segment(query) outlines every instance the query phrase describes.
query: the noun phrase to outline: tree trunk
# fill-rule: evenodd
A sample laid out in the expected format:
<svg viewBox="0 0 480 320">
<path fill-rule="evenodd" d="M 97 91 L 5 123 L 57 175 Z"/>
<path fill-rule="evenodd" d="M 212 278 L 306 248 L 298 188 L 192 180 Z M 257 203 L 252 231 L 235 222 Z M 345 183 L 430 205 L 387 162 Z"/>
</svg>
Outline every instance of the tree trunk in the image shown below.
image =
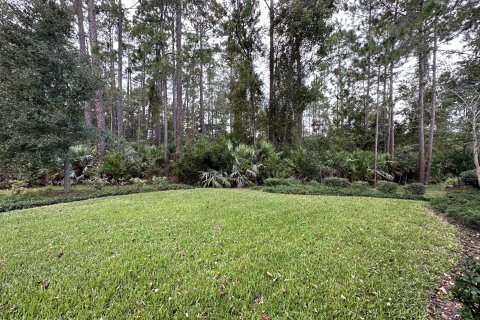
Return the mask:
<svg viewBox="0 0 480 320">
<path fill-rule="evenodd" d="M 383 78 L 382 87 L 383 85 L 382 94 L 382 104 L 380 116 L 379 135 L 379 139 L 381 139 L 382 143 L 382 153 L 387 153 L 386 144 L 385 128 L 386 128 L 386 120 L 387 92 L 387 69 L 388 67 L 386 62 L 384 65 Z"/>
<path fill-rule="evenodd" d="M 142 125 L 142 120 L 145 120 L 145 96 L 146 74 L 146 65 L 145 56 L 143 57 L 142 66 L 142 77 L 141 84 L 142 88 L 141 93 L 141 106 L 139 106 L 138 114 L 137 135 L 137 151 L 140 151 L 140 144 L 141 138 L 143 134 Z"/>
<path fill-rule="evenodd" d="M 477 178 L 479 187 L 480 187 L 480 170 L 479 151 L 478 139 L 477 124 L 478 118 L 480 111 L 477 111 L 474 105 L 472 105 L 472 127 L 473 143 L 472 143 L 474 162 L 475 165 Z"/>
<path fill-rule="evenodd" d="M 370 2 L 369 3 L 369 12 L 368 23 L 367 46 L 367 86 L 365 99 L 364 112 L 364 127 L 365 133 L 368 133 L 369 121 L 369 108 L 370 88 L 371 66 L 370 67 L 371 56 L 370 58 L 371 32 L 372 10 L 372 6 Z"/>
<path fill-rule="evenodd" d="M 101 158 L 105 155 L 106 143 L 105 132 L 105 119 L 103 101 L 103 94 L 101 90 L 96 90 L 94 98 L 95 111 L 96 113 L 97 127 L 99 131 L 99 139 L 97 149 L 98 156 Z M 95 7 L 94 0 L 87 0 L 88 9 L 89 23 L 90 41 L 90 45 L 92 53 L 92 63 L 98 76 L 100 72 L 98 50 L 97 29 Z"/>
<path fill-rule="evenodd" d="M 274 0 L 270 0 L 269 15 L 270 24 L 269 27 L 269 104 L 268 108 L 269 120 L 269 137 L 271 141 L 276 141 L 275 138 L 276 133 L 275 130 L 276 113 L 274 99 L 274 45 Z"/>
<path fill-rule="evenodd" d="M 67 155 L 64 161 L 64 192 L 67 193 L 71 191 L 72 187 L 71 180 L 70 176 L 72 172 L 72 168 L 69 158 L 68 160 L 68 156 Z"/>
<path fill-rule="evenodd" d="M 129 118 L 126 136 L 131 137 L 133 137 L 134 132 L 133 125 L 134 118 L 133 113 L 130 108 L 131 102 L 131 76 L 130 61 L 131 61 L 129 49 L 127 47 L 127 81 L 126 102 L 126 106 L 129 113 L 128 118 Z"/>
<path fill-rule="evenodd" d="M 168 160 L 168 107 L 167 86 L 167 78 L 166 74 L 165 74 L 162 81 L 163 81 L 163 146 L 164 156 L 165 160 Z"/>
<path fill-rule="evenodd" d="M 176 54 L 176 104 L 177 126 L 175 143 L 176 147 L 176 160 L 180 160 L 182 153 L 182 137 L 183 117 L 182 94 L 182 67 L 183 63 L 182 58 L 182 5 L 181 0 L 177 0 L 175 7 L 175 18 Z"/>
<path fill-rule="evenodd" d="M 424 101 L 425 79 L 425 58 L 424 41 L 423 36 L 424 38 L 423 21 L 419 29 L 420 42 L 420 46 L 418 50 L 419 78 L 418 108 L 418 146 L 419 150 L 418 155 L 419 179 L 419 183 L 425 184 L 425 159 L 424 126 Z M 423 2 L 421 8 L 421 11 L 423 11 Z"/>
<path fill-rule="evenodd" d="M 203 62 L 203 26 L 200 26 L 200 64 L 199 85 L 199 93 L 200 115 L 200 130 L 202 134 L 206 132 L 205 121 L 204 95 L 203 78 L 204 69 Z"/>
<path fill-rule="evenodd" d="M 427 164 L 425 182 L 428 184 L 430 180 L 431 169 L 433 153 L 434 132 L 436 123 L 436 103 L 437 97 L 436 93 L 437 85 L 436 73 L 436 69 L 437 45 L 437 16 L 435 16 L 434 27 L 434 36 L 432 70 L 432 98 L 430 114 L 429 140 L 427 158 Z"/>
<path fill-rule="evenodd" d="M 394 115 L 394 110 L 393 89 L 394 67 L 394 61 L 392 57 L 391 58 L 389 68 L 389 101 L 388 122 L 387 147 L 386 149 L 390 156 L 391 160 L 393 160 L 395 156 L 395 138 Z M 390 30 L 390 54 L 393 55 L 395 48 L 395 39 Z M 397 18 L 398 8 L 398 1 L 396 0 L 395 5 L 394 20 L 398 19 Z"/>
<path fill-rule="evenodd" d="M 123 48 L 122 40 L 123 36 L 123 11 L 122 4 L 121 0 L 119 0 L 118 3 L 119 7 L 118 28 L 118 81 L 117 79 L 118 85 L 118 98 L 117 121 L 117 134 L 119 138 L 124 138 L 124 131 L 123 122 L 124 118 L 123 93 Z"/>
<path fill-rule="evenodd" d="M 87 59 L 86 43 L 85 40 L 84 20 L 83 5 L 82 0 L 76 0 L 76 8 L 78 28 L 79 44 L 80 50 L 80 54 L 83 59 Z M 92 115 L 90 102 L 84 102 L 83 108 L 85 120 L 87 127 L 92 127 L 93 125 Z"/>
<path fill-rule="evenodd" d="M 376 188 L 378 179 L 377 173 L 378 169 L 378 151 L 379 129 L 379 111 L 380 107 L 379 104 L 380 98 L 379 100 L 380 94 L 380 79 L 381 65 L 379 65 L 378 68 L 377 90 L 376 105 L 376 114 L 375 135 L 375 140 L 374 161 L 374 185 Z"/>
<path fill-rule="evenodd" d="M 176 68 L 176 60 L 175 37 L 175 26 L 172 22 L 172 57 L 172 68 L 173 72 L 172 77 L 172 112 L 173 134 L 173 140 L 176 147 L 177 143 L 177 131 L 178 127 L 177 122 L 178 121 L 177 110 L 176 95 L 177 97 L 176 85 L 177 81 Z"/>
<path fill-rule="evenodd" d="M 114 134 L 116 127 L 115 123 L 116 121 L 115 110 L 116 112 L 115 101 L 116 84 L 115 77 L 115 58 L 113 48 L 113 27 L 110 27 L 110 31 L 109 52 L 109 59 L 110 67 L 109 71 L 110 79 L 110 89 L 111 93 L 109 98 L 110 112 L 110 133 Z"/>
</svg>

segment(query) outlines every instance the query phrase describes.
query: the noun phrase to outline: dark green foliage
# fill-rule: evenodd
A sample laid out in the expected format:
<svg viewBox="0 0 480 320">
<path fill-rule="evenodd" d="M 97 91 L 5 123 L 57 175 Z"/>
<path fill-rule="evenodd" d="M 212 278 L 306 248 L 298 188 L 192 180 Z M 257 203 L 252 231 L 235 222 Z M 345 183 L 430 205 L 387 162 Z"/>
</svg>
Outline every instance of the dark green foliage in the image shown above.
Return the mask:
<svg viewBox="0 0 480 320">
<path fill-rule="evenodd" d="M 392 194 L 396 193 L 398 186 L 396 183 L 387 181 L 379 181 L 377 184 L 377 190 L 381 192 L 386 193 Z"/>
<path fill-rule="evenodd" d="M 118 180 L 122 178 L 126 177 L 127 173 L 125 160 L 123 158 L 120 153 L 112 153 L 105 156 L 101 165 L 99 171 L 101 175 L 106 175 L 109 179 L 113 179 Z"/>
<path fill-rule="evenodd" d="M 328 187 L 341 188 L 349 188 L 350 186 L 350 182 L 347 180 L 349 179 L 334 177 L 328 177 L 323 180 L 324 185 Z"/>
<path fill-rule="evenodd" d="M 449 216 L 454 218 L 465 224 L 480 227 L 480 193 L 474 189 L 471 191 L 453 191 L 446 194 L 445 196 L 433 198 L 431 201 L 431 206 L 444 212 Z"/>
<path fill-rule="evenodd" d="M 455 283 L 453 290 L 454 297 L 463 304 L 462 315 L 463 319 L 480 319 L 480 261 L 474 257 L 466 256 L 463 263 L 459 269 L 459 273 L 455 278 Z"/>
<path fill-rule="evenodd" d="M 116 182 L 123 180 L 127 180 L 131 178 L 138 177 L 142 175 L 141 168 L 140 159 L 137 153 L 131 147 L 127 145 L 128 146 L 120 146 L 115 150 L 105 156 L 98 170 L 98 174 L 102 176 L 106 176 L 109 180 L 113 180 Z"/>
<path fill-rule="evenodd" d="M 165 185 L 144 185 L 142 189 L 139 189 L 136 185 L 114 186 L 106 186 L 100 189 L 84 189 L 74 190 L 69 193 L 64 193 L 58 189 L 54 190 L 49 189 L 36 192 L 30 192 L 14 196 L 8 196 L 0 195 L 0 212 L 22 209 L 59 203 L 64 203 L 89 199 L 118 195 L 123 195 L 142 192 L 150 192 L 166 190 L 178 190 L 191 188 L 190 186 L 178 184 L 169 184 Z"/>
<path fill-rule="evenodd" d="M 274 187 L 275 186 L 290 186 L 295 185 L 301 183 L 298 180 L 289 178 L 286 179 L 282 178 L 268 178 L 263 181 L 263 185 L 266 186 Z"/>
<path fill-rule="evenodd" d="M 424 184 L 418 183 L 410 183 L 412 184 L 408 184 L 404 187 L 404 191 L 406 194 L 417 195 L 424 195 L 426 191 L 426 187 Z"/>
<path fill-rule="evenodd" d="M 218 170 L 226 170 L 231 168 L 233 163 L 233 158 L 230 151 L 228 149 L 226 141 L 223 141 L 205 136 L 200 136 L 191 144 L 186 146 L 184 152 L 182 159 L 175 165 L 174 170 L 181 182 L 191 184 L 196 184 L 199 180 L 200 172 L 206 171 L 209 169 Z"/>
<path fill-rule="evenodd" d="M 321 170 L 322 168 L 320 160 L 315 152 L 308 150 L 304 148 L 299 148 L 299 149 L 292 151 L 290 155 L 293 165 L 293 169 L 295 176 L 300 179 L 311 180 L 316 180 L 321 178 Z"/>
<path fill-rule="evenodd" d="M 2 2 L 0 9 L 0 84 L 0 116 L 3 125 L 0 135 L 0 171 L 9 172 L 13 168 L 21 173 L 29 171 L 32 166 L 44 168 L 56 164 L 58 159 L 67 160 L 69 148 L 85 136 L 82 108 L 82 103 L 90 98 L 94 86 L 98 85 L 85 63 L 79 58 L 77 50 L 72 46 L 70 41 L 73 36 L 72 17 L 67 6 L 51 0 L 35 0 L 23 1 L 21 5 L 15 2 Z"/>
<path fill-rule="evenodd" d="M 426 201 L 426 198 L 422 196 L 410 195 L 395 193 L 388 193 L 380 192 L 372 188 L 364 190 L 357 188 L 336 188 L 328 187 L 317 182 L 310 183 L 287 185 L 283 185 L 263 187 L 260 189 L 266 192 L 276 193 L 291 194 L 318 195 L 326 195 L 349 196 L 361 196 L 365 197 L 388 198 L 403 199 L 422 200 Z"/>
<path fill-rule="evenodd" d="M 291 175 L 292 168 L 292 164 L 290 160 L 282 157 L 282 152 L 278 152 L 273 144 L 265 140 L 261 140 L 255 144 L 255 162 L 260 164 L 258 177 L 260 181 L 261 180 L 274 177 L 275 178 L 285 178 Z"/>
<path fill-rule="evenodd" d="M 351 183 L 352 188 L 357 189 L 363 191 L 367 191 L 371 189 L 371 187 L 369 183 L 365 181 L 355 181 Z"/>
<path fill-rule="evenodd" d="M 465 171 L 460 174 L 460 178 L 464 185 L 473 187 L 480 188 L 479 184 L 478 183 L 478 178 L 477 178 L 475 170 L 467 170 L 469 171 Z"/>
<path fill-rule="evenodd" d="M 166 160 L 164 156 L 164 152 L 163 147 L 159 146 L 148 145 L 144 145 L 140 150 L 140 154 L 142 158 L 142 162 L 143 161 L 151 168 L 155 168 L 161 166 Z"/>
<path fill-rule="evenodd" d="M 203 187 L 222 188 L 226 187 L 227 188 L 231 187 L 231 184 L 228 173 L 227 173 L 223 171 L 218 171 L 211 169 L 208 170 L 203 172 L 202 172 L 200 176 L 200 180 L 202 184 Z"/>
</svg>

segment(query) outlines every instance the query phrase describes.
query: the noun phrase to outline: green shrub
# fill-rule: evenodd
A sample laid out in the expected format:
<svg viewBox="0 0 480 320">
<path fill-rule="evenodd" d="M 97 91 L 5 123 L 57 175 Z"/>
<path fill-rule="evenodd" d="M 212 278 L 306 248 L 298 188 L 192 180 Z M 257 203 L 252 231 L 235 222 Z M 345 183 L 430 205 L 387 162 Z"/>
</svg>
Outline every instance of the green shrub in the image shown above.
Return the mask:
<svg viewBox="0 0 480 320">
<path fill-rule="evenodd" d="M 447 178 L 445 181 L 445 182 L 447 185 L 458 186 L 459 184 L 459 179 L 457 178 Z"/>
<path fill-rule="evenodd" d="M 168 180 L 167 178 L 162 176 L 163 177 L 157 176 L 153 176 L 150 181 L 151 184 L 153 185 L 160 186 L 164 186 L 168 185 Z"/>
<path fill-rule="evenodd" d="M 106 185 L 108 185 L 108 180 L 105 178 L 100 177 L 96 176 L 94 176 L 89 179 L 89 180 L 86 181 L 87 184 L 92 186 L 93 187 L 97 190 L 102 190 L 102 188 Z"/>
<path fill-rule="evenodd" d="M 418 183 L 410 183 L 412 184 L 408 184 L 404 187 L 404 191 L 406 194 L 417 195 L 424 195 L 426 191 L 426 187 L 424 184 Z"/>
<path fill-rule="evenodd" d="M 317 154 L 304 148 L 300 148 L 290 153 L 290 158 L 292 163 L 295 176 L 301 179 L 314 180 L 321 179 L 321 164 Z"/>
<path fill-rule="evenodd" d="M 278 152 L 273 144 L 265 140 L 261 140 L 256 143 L 255 148 L 255 162 L 258 166 L 260 163 L 258 177 L 259 181 L 269 178 L 285 178 L 290 175 L 292 166 L 291 161 L 282 158 L 282 152 Z"/>
<path fill-rule="evenodd" d="M 335 177 L 328 177 L 323 180 L 324 185 L 328 187 L 341 188 L 349 188 L 350 186 L 348 179 Z"/>
<path fill-rule="evenodd" d="M 371 187 L 369 183 L 365 181 L 355 181 L 353 182 L 352 183 L 352 188 L 363 191 L 367 191 L 371 189 Z"/>
<path fill-rule="evenodd" d="M 135 185 L 138 190 L 143 190 L 143 188 L 144 188 L 146 184 L 146 180 L 139 178 L 134 178 L 132 181 L 134 185 Z"/>
<path fill-rule="evenodd" d="M 462 314 L 462 318 L 467 319 L 480 319 L 480 261 L 470 256 L 466 256 L 464 264 L 459 268 L 459 273 L 455 278 L 455 283 L 453 290 L 454 297 L 463 304 Z"/>
<path fill-rule="evenodd" d="M 104 158 L 99 170 L 101 175 L 105 175 L 111 179 L 117 180 L 126 176 L 126 165 L 125 161 L 122 156 L 118 153 L 110 153 L 112 154 L 107 154 Z"/>
<path fill-rule="evenodd" d="M 157 167 L 161 165 L 161 164 L 165 162 L 164 151 L 162 146 L 146 145 L 144 145 L 140 150 L 140 154 L 142 158 L 142 160 L 146 162 L 149 167 Z"/>
<path fill-rule="evenodd" d="M 264 186 L 277 186 L 284 185 L 289 186 L 294 185 L 300 183 L 298 180 L 290 178 L 285 179 L 283 178 L 268 178 L 263 181 Z"/>
<path fill-rule="evenodd" d="M 474 170 L 468 170 L 470 171 L 465 171 L 460 174 L 460 178 L 464 185 L 473 187 L 480 188 L 479 184 L 478 183 L 478 179 L 476 175 L 476 171 Z"/>
<path fill-rule="evenodd" d="M 449 216 L 454 218 L 465 224 L 480 227 L 480 193 L 473 188 L 471 192 L 464 192 L 452 191 L 441 197 L 432 198 L 430 202 L 433 207 L 444 212 Z"/>
<path fill-rule="evenodd" d="M 232 154 L 228 149 L 226 141 L 224 141 L 202 135 L 197 137 L 195 141 L 191 144 L 186 146 L 181 160 L 175 164 L 174 171 L 181 182 L 192 184 L 196 184 L 199 180 L 199 172 L 204 172 L 210 169 L 218 171 L 224 171 L 232 169 L 233 159 Z"/>
<path fill-rule="evenodd" d="M 422 196 L 401 194 L 395 193 L 383 193 L 371 188 L 364 190 L 352 188 L 331 188 L 314 181 L 315 182 L 300 183 L 292 185 L 264 186 L 260 189 L 266 192 L 274 193 L 287 194 L 321 195 L 351 196 L 360 196 L 367 197 L 386 198 L 404 199 L 419 200 L 427 200 Z"/>
<path fill-rule="evenodd" d="M 200 174 L 200 181 L 203 187 L 221 188 L 226 187 L 231 187 L 231 183 L 229 177 L 227 173 L 223 171 L 219 171 L 211 169 L 205 171 Z"/>
<path fill-rule="evenodd" d="M 377 184 L 377 190 L 383 193 L 396 193 L 398 186 L 396 183 L 387 181 L 379 181 Z"/>
<path fill-rule="evenodd" d="M 10 193 L 13 195 L 18 195 L 24 192 L 26 187 L 28 186 L 27 182 L 23 180 L 11 180 L 9 181 L 10 189 Z"/>
</svg>

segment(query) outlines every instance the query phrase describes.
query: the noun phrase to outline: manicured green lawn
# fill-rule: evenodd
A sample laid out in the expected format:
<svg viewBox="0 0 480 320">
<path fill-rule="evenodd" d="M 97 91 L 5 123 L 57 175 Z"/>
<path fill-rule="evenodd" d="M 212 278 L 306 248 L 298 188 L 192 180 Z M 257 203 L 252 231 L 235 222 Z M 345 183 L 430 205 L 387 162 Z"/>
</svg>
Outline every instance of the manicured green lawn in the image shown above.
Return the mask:
<svg viewBox="0 0 480 320">
<path fill-rule="evenodd" d="M 0 319 L 28 318 L 51 319 L 115 319 L 134 318 L 157 319 L 184 318 L 233 319 L 260 319 L 267 315 L 272 319 L 427 319 L 427 292 L 432 289 L 435 277 L 447 271 L 456 260 L 449 250 L 457 246 L 453 228 L 424 209 L 425 202 L 388 199 L 271 194 L 252 190 L 215 189 L 193 189 L 128 195 L 76 202 L 0 214 Z"/>
</svg>

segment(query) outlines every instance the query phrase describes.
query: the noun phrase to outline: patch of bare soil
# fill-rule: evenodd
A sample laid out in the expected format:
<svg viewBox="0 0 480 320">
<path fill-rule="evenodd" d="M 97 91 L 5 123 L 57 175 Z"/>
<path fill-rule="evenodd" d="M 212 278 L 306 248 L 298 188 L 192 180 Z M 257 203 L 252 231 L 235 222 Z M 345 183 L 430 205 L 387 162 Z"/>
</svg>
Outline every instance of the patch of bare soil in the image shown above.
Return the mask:
<svg viewBox="0 0 480 320">
<path fill-rule="evenodd" d="M 454 279 L 455 275 L 459 274 L 458 268 L 464 261 L 460 260 L 458 265 L 452 268 L 448 274 L 445 274 L 437 281 L 435 289 L 431 293 L 429 299 L 429 319 L 433 320 L 456 319 L 462 319 L 458 314 L 460 309 L 462 308 L 462 304 L 454 300 L 452 292 L 452 288 L 454 284 Z M 461 224 L 453 219 L 446 217 L 440 213 L 436 212 L 449 222 L 457 228 L 459 241 L 461 245 L 459 252 L 454 252 L 461 256 L 470 255 L 478 259 L 480 258 L 480 230 L 475 228 L 469 227 Z"/>
</svg>

